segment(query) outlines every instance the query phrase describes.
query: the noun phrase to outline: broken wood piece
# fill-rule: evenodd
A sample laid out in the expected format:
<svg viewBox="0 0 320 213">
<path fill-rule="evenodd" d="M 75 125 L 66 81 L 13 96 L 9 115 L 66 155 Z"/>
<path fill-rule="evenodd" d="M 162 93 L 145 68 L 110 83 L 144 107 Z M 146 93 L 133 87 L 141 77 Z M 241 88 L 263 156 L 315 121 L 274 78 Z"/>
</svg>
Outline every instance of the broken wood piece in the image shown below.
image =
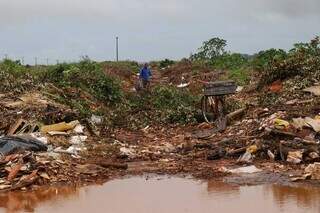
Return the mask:
<svg viewBox="0 0 320 213">
<path fill-rule="evenodd" d="M 25 124 L 27 123 L 23 118 L 22 120 L 21 118 L 17 120 L 16 123 L 11 126 L 7 134 L 10 136 L 15 134 L 16 133 L 18 129 L 22 129 Z"/>
<path fill-rule="evenodd" d="M 21 168 L 22 168 L 23 164 L 17 164 L 17 165 L 13 167 L 9 174 L 7 179 L 11 182 L 17 175 Z"/>
<path fill-rule="evenodd" d="M 298 136 L 297 135 L 293 133 L 280 130 L 268 128 L 265 129 L 265 130 L 270 133 L 281 135 L 292 137 L 294 138 Z"/>
<path fill-rule="evenodd" d="M 246 108 L 242 108 L 231 113 L 230 113 L 226 116 L 228 121 L 232 120 L 236 117 L 241 115 L 245 112 L 247 108 L 245 107 Z"/>
<path fill-rule="evenodd" d="M 19 182 L 10 189 L 8 190 L 18 190 L 22 188 L 27 187 L 31 185 L 37 181 L 39 177 L 37 174 L 38 170 L 34 170 L 30 175 L 26 176 L 24 176 L 25 178 L 22 177 Z"/>
</svg>

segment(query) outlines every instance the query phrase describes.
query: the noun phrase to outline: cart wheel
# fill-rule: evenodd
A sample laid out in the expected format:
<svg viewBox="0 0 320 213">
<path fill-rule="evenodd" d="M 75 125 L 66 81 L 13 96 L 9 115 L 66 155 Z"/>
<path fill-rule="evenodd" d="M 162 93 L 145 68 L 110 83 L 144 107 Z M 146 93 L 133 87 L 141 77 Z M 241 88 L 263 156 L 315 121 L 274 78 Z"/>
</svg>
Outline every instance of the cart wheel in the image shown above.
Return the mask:
<svg viewBox="0 0 320 213">
<path fill-rule="evenodd" d="M 211 123 L 217 123 L 217 126 L 222 126 L 218 123 L 223 122 L 224 122 L 224 113 L 223 98 L 221 97 L 203 96 L 201 102 L 202 110 L 202 114 L 206 122 Z"/>
</svg>

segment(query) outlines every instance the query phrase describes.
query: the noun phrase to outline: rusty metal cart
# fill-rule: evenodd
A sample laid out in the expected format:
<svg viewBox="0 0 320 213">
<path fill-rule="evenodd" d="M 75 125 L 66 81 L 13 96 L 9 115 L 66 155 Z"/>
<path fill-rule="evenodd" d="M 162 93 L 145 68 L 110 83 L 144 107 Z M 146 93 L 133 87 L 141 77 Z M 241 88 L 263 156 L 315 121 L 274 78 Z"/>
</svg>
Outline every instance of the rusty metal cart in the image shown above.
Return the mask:
<svg viewBox="0 0 320 213">
<path fill-rule="evenodd" d="M 214 123 L 219 127 L 224 129 L 226 125 L 225 106 L 224 108 L 225 96 L 228 95 L 233 94 L 236 92 L 237 86 L 235 82 L 233 81 L 218 81 L 214 82 L 207 82 L 204 87 L 204 95 L 202 98 L 201 102 L 202 114 L 206 122 L 210 123 Z"/>
</svg>

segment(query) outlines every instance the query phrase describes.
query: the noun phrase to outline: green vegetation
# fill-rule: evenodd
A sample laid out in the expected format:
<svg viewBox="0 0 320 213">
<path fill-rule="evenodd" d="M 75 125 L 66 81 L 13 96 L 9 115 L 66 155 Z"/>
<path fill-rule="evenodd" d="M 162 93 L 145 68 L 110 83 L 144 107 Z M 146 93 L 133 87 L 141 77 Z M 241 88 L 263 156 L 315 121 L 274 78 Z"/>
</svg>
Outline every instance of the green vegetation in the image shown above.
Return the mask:
<svg viewBox="0 0 320 213">
<path fill-rule="evenodd" d="M 225 78 L 234 80 L 240 85 L 244 85 L 248 83 L 250 76 L 251 70 L 250 61 L 248 56 L 242 54 L 236 53 L 231 53 L 226 51 L 225 49 L 227 45 L 227 41 L 223 39 L 217 38 L 213 38 L 208 41 L 205 41 L 202 46 L 199 48 L 197 53 L 193 54 L 190 58 L 194 63 L 198 63 L 202 61 L 210 66 L 214 69 L 219 70 L 223 70 L 227 71 L 227 75 Z"/>
<path fill-rule="evenodd" d="M 248 83 L 253 72 L 261 76 L 260 85 L 261 86 L 272 83 L 277 80 L 282 80 L 298 76 L 310 78 L 309 77 L 314 76 L 314 79 L 320 80 L 320 42 L 319 37 L 317 37 L 308 43 L 303 43 L 295 44 L 293 49 L 288 52 L 281 49 L 271 49 L 262 51 L 250 57 L 246 55 L 236 53 L 232 53 L 225 51 L 227 43 L 224 39 L 216 38 L 211 39 L 203 43 L 203 44 L 199 49 L 197 53 L 193 54 L 190 58 L 193 62 L 198 61 L 202 61 L 208 64 L 213 68 L 218 70 L 221 69 L 227 72 L 226 78 L 235 80 L 238 84 L 243 85 Z"/>
<path fill-rule="evenodd" d="M 195 96 L 186 90 L 182 90 L 172 86 L 162 85 L 158 85 L 148 92 L 139 95 L 135 94 L 127 94 L 125 100 L 126 102 L 121 105 L 114 113 L 113 122 L 121 126 L 129 126 L 134 129 L 144 128 L 146 126 L 152 123 L 165 124 L 183 124 L 195 122 L 195 117 L 197 109 L 196 107 L 200 100 L 198 96 Z"/>
<path fill-rule="evenodd" d="M 0 63 L 0 93 L 11 93 L 18 94 L 34 90 L 41 91 L 49 97 L 78 111 L 82 118 L 89 117 L 92 113 L 105 115 L 111 120 L 113 125 L 128 126 L 135 129 L 147 126 L 152 123 L 171 124 L 180 123 L 178 124 L 192 123 L 195 119 L 201 89 L 201 85 L 192 84 L 187 88 L 176 88 L 176 83 L 180 81 L 180 76 L 185 75 L 186 79 L 195 79 L 201 77 L 201 72 L 208 74 L 210 70 L 225 71 L 221 79 L 233 79 L 240 85 L 247 85 L 251 79 L 258 81 L 261 89 L 277 80 L 291 79 L 283 85 L 292 85 L 296 88 L 301 89 L 320 81 L 320 40 L 318 36 L 310 42 L 296 44 L 293 49 L 288 52 L 280 49 L 271 49 L 260 52 L 252 56 L 236 53 L 232 53 L 225 50 L 227 43 L 224 39 L 214 38 L 203 43 L 198 52 L 192 55 L 190 59 L 177 62 L 166 59 L 162 61 L 152 63 L 155 69 L 168 68 L 163 72 L 167 74 L 166 78 L 174 85 L 164 83 L 153 87 L 150 91 L 140 94 L 131 92 L 122 88 L 122 82 L 126 82 L 126 87 L 134 86 L 135 74 L 140 70 L 139 63 L 130 61 L 114 62 L 95 62 L 86 57 L 77 63 L 62 64 L 49 66 L 23 66 L 19 61 L 5 60 Z M 276 94 L 265 93 L 260 98 L 260 103 L 266 105 L 276 102 L 280 96 Z M 230 102 L 230 110 L 238 108 L 242 103 Z"/>
<path fill-rule="evenodd" d="M 285 51 L 281 49 L 273 49 L 272 47 L 272 49 L 261 51 L 253 56 L 253 59 L 251 63 L 254 69 L 260 71 L 262 71 L 270 67 L 273 61 L 281 59 L 285 59 L 287 55 L 286 51 Z"/>
<path fill-rule="evenodd" d="M 151 99 L 152 104 L 156 110 L 160 112 L 160 119 L 165 122 L 174 123 L 187 123 L 194 122 L 195 120 L 196 104 L 199 103 L 199 99 L 195 96 L 193 96 L 188 92 L 184 90 L 180 90 L 175 87 L 169 86 L 157 86 L 152 90 Z"/>
<path fill-rule="evenodd" d="M 293 49 L 286 54 L 282 53 L 280 55 L 278 54 L 271 60 L 269 60 L 269 66 L 265 68 L 261 78 L 260 85 L 261 86 L 272 83 L 277 80 L 283 80 L 297 76 L 304 78 L 309 79 L 309 81 L 320 81 L 320 40 L 318 36 L 309 43 L 303 43 L 295 44 Z"/>
<path fill-rule="evenodd" d="M 225 54 L 226 53 L 225 48 L 227 45 L 227 41 L 223 39 L 215 37 L 207 41 L 204 41 L 202 46 L 198 49 L 198 52 L 192 55 L 191 54 L 191 59 L 194 60 L 206 60 L 211 61 Z"/>
</svg>

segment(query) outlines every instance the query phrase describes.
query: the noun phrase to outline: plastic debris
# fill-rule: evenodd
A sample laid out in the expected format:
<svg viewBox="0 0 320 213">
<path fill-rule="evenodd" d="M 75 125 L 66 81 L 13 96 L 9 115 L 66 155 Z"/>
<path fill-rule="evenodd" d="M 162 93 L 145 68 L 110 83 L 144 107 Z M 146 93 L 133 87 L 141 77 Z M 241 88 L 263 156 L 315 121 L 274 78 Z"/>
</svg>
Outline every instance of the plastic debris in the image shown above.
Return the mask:
<svg viewBox="0 0 320 213">
<path fill-rule="evenodd" d="M 189 86 L 191 84 L 189 83 L 183 83 L 176 86 L 179 88 L 184 88 Z"/>
<path fill-rule="evenodd" d="M 313 119 L 309 117 L 306 117 L 305 120 L 306 123 L 314 129 L 314 131 L 319 132 L 320 132 L 320 120 L 318 119 Z"/>
<path fill-rule="evenodd" d="M 240 92 L 245 88 L 243 86 L 237 86 L 236 92 Z"/>
<path fill-rule="evenodd" d="M 280 119 L 275 119 L 274 121 L 274 125 L 276 129 L 285 129 L 289 127 L 290 123 L 287 121 Z"/>
<path fill-rule="evenodd" d="M 270 159 L 273 161 L 275 160 L 275 155 L 269 150 L 268 149 L 267 153 Z"/>
<path fill-rule="evenodd" d="M 320 180 L 320 163 L 316 163 L 308 165 L 305 169 L 305 173 L 311 176 L 311 179 L 316 180 Z"/>
<path fill-rule="evenodd" d="M 134 149 L 130 148 L 122 147 L 120 149 L 120 156 L 125 158 L 129 158 L 131 159 L 136 157 L 136 155 Z"/>
<path fill-rule="evenodd" d="M 311 87 L 306 88 L 302 91 L 307 92 L 309 92 L 315 95 L 316 96 L 320 96 L 320 86 L 313 86 Z"/>
<path fill-rule="evenodd" d="M 75 133 L 82 134 L 84 133 L 84 126 L 83 126 L 80 124 L 78 124 L 78 126 L 77 124 L 73 130 Z"/>
<path fill-rule="evenodd" d="M 252 161 L 252 157 L 253 157 L 251 153 L 249 152 L 247 152 L 241 156 L 237 161 L 238 162 L 251 163 Z"/>
<path fill-rule="evenodd" d="M 17 137 L 11 136 L 6 136 L 8 137 L 4 137 L 0 138 L 0 155 L 6 156 L 7 155 L 15 153 L 19 151 L 33 151 L 37 152 L 40 151 L 47 151 L 47 147 L 45 144 L 38 140 L 29 136 L 15 136 Z"/>
<path fill-rule="evenodd" d="M 223 167 L 224 172 L 235 174 L 239 174 L 244 173 L 250 174 L 255 173 L 262 172 L 262 170 L 257 168 L 256 166 L 252 165 L 253 166 L 242 167 L 235 169 L 227 169 Z"/>
<path fill-rule="evenodd" d="M 52 136 L 56 136 L 61 135 L 67 136 L 68 134 L 68 133 L 60 131 L 49 131 L 48 134 Z"/>
<path fill-rule="evenodd" d="M 249 146 L 246 150 L 245 154 L 240 157 L 237 161 L 238 162 L 240 162 L 251 163 L 253 159 L 253 154 L 257 152 L 258 148 L 257 145 L 251 145 L 253 146 Z"/>
<path fill-rule="evenodd" d="M 288 162 L 296 164 L 298 164 L 302 162 L 303 152 L 304 151 L 300 151 L 300 150 L 298 151 L 294 151 L 288 152 L 287 161 Z"/>
<path fill-rule="evenodd" d="M 90 121 L 94 124 L 98 125 L 102 123 L 103 121 L 103 117 L 102 116 L 92 115 L 90 119 Z"/>
<path fill-rule="evenodd" d="M 246 151 L 252 154 L 256 153 L 258 149 L 257 145 L 251 145 L 253 146 L 248 147 Z"/>
<path fill-rule="evenodd" d="M 70 144 L 76 145 L 80 145 L 84 143 L 82 142 L 85 142 L 87 138 L 87 136 L 72 136 L 70 140 Z"/>
<path fill-rule="evenodd" d="M 73 130 L 79 123 L 79 121 L 75 120 L 77 121 L 73 121 L 69 123 L 63 122 L 56 124 L 49 125 L 43 126 L 41 128 L 41 132 L 46 133 L 54 131 L 64 131 Z"/>
<path fill-rule="evenodd" d="M 292 125 L 297 129 L 300 130 L 302 130 L 302 128 L 308 126 L 308 125 L 305 120 L 306 119 L 304 119 L 300 117 L 301 118 L 294 118 L 292 119 L 293 121 Z"/>
</svg>

